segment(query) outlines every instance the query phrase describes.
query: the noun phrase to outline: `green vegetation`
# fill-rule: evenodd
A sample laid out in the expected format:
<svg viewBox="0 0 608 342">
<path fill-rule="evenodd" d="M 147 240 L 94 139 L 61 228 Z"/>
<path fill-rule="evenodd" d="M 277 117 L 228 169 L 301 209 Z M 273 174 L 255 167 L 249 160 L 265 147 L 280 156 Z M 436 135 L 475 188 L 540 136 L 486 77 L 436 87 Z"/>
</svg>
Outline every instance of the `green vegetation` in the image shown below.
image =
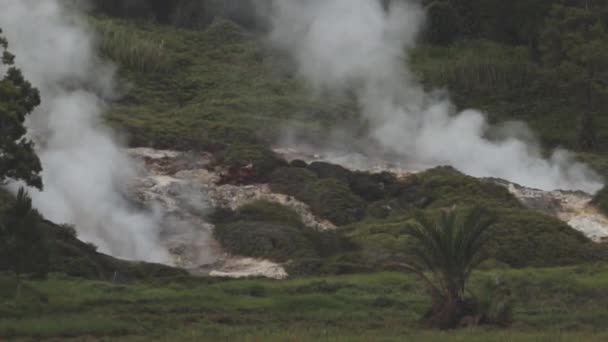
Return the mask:
<svg viewBox="0 0 608 342">
<path fill-rule="evenodd" d="M 355 246 L 346 239 L 336 232 L 320 232 L 308 227 L 304 226 L 298 214 L 292 210 L 279 204 L 261 201 L 257 201 L 244 206 L 235 212 L 216 212 L 213 218 L 217 224 L 213 234 L 224 248 L 233 254 L 253 257 L 264 258 L 283 263 L 287 266 L 288 272 L 294 276 L 315 274 L 352 272 L 352 270 L 360 270 L 364 266 L 346 265 L 343 258 L 355 250 Z M 347 267 L 350 271 L 343 271 Z"/>
<path fill-rule="evenodd" d="M 475 298 L 468 298 L 466 291 L 467 283 L 472 272 L 479 264 L 487 258 L 487 254 L 483 254 L 483 249 L 489 238 L 488 230 L 495 220 L 487 212 L 479 208 L 475 208 L 468 212 L 460 213 L 454 210 L 448 211 L 441 211 L 438 218 L 427 215 L 421 212 L 415 213 L 415 224 L 409 227 L 408 234 L 413 238 L 415 246 L 412 248 L 415 264 L 399 264 L 406 269 L 415 273 L 426 285 L 432 300 L 432 307 L 425 315 L 424 320 L 425 324 L 442 329 L 451 329 L 463 325 L 477 325 L 481 323 L 487 323 L 510 324 L 510 305 L 507 299 L 495 316 L 483 311 L 476 307 Z M 425 275 L 424 270 L 430 271 L 430 276 Z M 493 318 L 499 318 L 498 322 L 492 322 Z"/>
<path fill-rule="evenodd" d="M 327 340 L 362 341 L 379 338 L 387 341 L 408 339 L 430 341 L 447 339 L 446 333 L 421 330 L 417 321 L 430 304 L 422 283 L 413 275 L 378 273 L 374 274 L 290 280 L 282 282 L 259 280 L 226 281 L 177 277 L 146 283 L 111 283 L 52 276 L 48 281 L 26 281 L 21 302 L 15 303 L 11 293 L 6 295 L 5 290 L 14 288 L 10 278 L 0 278 L 0 338 L 12 340 L 21 338 L 58 339 L 64 338 L 139 341 L 159 340 L 166 341 L 234 340 L 241 341 Z M 605 293 L 608 289 L 608 269 L 605 264 L 565 268 L 488 271 L 473 273 L 469 288 L 474 293 L 481 294 L 495 286 L 497 279 L 510 289 L 514 302 L 513 316 L 515 324 L 508 330 L 493 328 L 476 329 L 450 333 L 450 339 L 466 341 L 568 341 L 572 340 L 601 341 L 608 337 L 605 322 L 607 318 Z"/>
<path fill-rule="evenodd" d="M 2 30 L 0 28 L 0 66 L 3 73 L 0 79 L 0 186 L 8 179 L 21 180 L 31 186 L 42 189 L 42 182 L 39 174 L 41 170 L 40 162 L 34 151 L 33 142 L 25 137 L 26 129 L 24 124 L 27 116 L 40 104 L 39 92 L 24 78 L 20 70 L 14 67 L 15 56 L 8 51 L 8 43 L 2 34 Z"/>
<path fill-rule="evenodd" d="M 185 275 L 185 271 L 161 265 L 122 261 L 97 252 L 96 246 L 77 240 L 75 228 L 68 226 L 60 226 L 44 219 L 34 211 L 27 214 L 22 223 L 17 222 L 22 219 L 14 211 L 16 207 L 15 197 L 0 189 L 0 217 L 2 224 L 0 231 L 0 246 L 3 246 L 2 253 L 9 251 L 3 244 L 12 242 L 6 238 L 5 232 L 25 233 L 24 238 L 29 241 L 26 246 L 20 245 L 15 250 L 16 255 L 25 257 L 26 273 L 32 273 L 39 276 L 48 272 L 65 274 L 70 276 L 104 280 L 113 279 L 121 280 L 138 279 L 146 279 L 167 276 Z M 12 270 L 17 264 L 13 263 L 7 264 L 4 254 L 0 262 L 0 273 Z"/>
<path fill-rule="evenodd" d="M 455 205 L 462 206 L 482 206 L 494 208 L 522 208 L 522 206 L 516 198 L 504 187 L 489 181 L 481 180 L 465 175 L 450 167 L 438 167 L 416 175 L 413 178 L 410 182 L 413 192 L 406 192 L 406 196 L 405 200 L 416 202 L 427 203 L 428 207 L 433 208 L 447 208 Z"/>
<path fill-rule="evenodd" d="M 112 60 L 126 67 L 139 73 L 167 73 L 177 66 L 171 55 L 171 51 L 166 48 L 163 40 L 135 31 L 123 30 L 111 20 L 104 21 L 92 21 L 100 35 L 104 37 L 100 45 L 100 52 L 105 56 L 111 56 Z"/>
<path fill-rule="evenodd" d="M 235 144 L 229 146 L 217 156 L 217 163 L 231 170 L 237 170 L 243 168 L 247 168 L 250 173 L 250 177 L 249 181 L 258 181 L 278 167 L 286 164 L 286 162 L 278 157 L 267 147 L 260 145 L 249 145 Z"/>
<path fill-rule="evenodd" d="M 419 319 L 433 303 L 437 313 L 450 311 L 426 296 L 425 283 L 413 275 L 382 273 L 395 263 L 410 262 L 416 256 L 430 257 L 418 248 L 425 236 L 411 237 L 417 211 L 431 216 L 449 208 L 485 207 L 497 218 L 486 234 L 484 271 L 470 273 L 480 250 L 453 247 L 451 254 L 422 266 L 432 272 L 423 274 L 444 283 L 444 295 L 462 301 L 475 296 L 475 313 L 483 313 L 487 322 L 512 325 L 507 331 L 495 326 L 451 333 L 448 338 L 458 341 L 606 340 L 608 273 L 606 245 L 595 244 L 563 222 L 524 208 L 503 186 L 466 176 L 450 167 L 440 167 L 400 180 L 392 175 L 355 172 L 327 163 L 281 162 L 268 147 L 288 128 L 321 145 L 336 124 L 364 137 L 366 124 L 358 120 L 358 108 L 351 98 L 316 96 L 296 78 L 292 64 L 261 41 L 259 22 L 244 7 L 252 3 L 240 0 L 181 0 L 175 1 L 103 0 L 89 21 L 99 35 L 99 48 L 104 57 L 117 63 L 121 97 L 105 115 L 110 123 L 129 135 L 131 145 L 185 150 L 195 149 L 213 152 L 218 165 L 234 170 L 251 170 L 245 181 L 267 181 L 274 191 L 290 195 L 308 204 L 315 214 L 340 226 L 333 232 L 319 232 L 305 226 L 296 212 L 275 203 L 254 202 L 236 211 L 214 212 L 215 236 L 227 251 L 240 255 L 266 258 L 282 263 L 295 279 L 282 282 L 259 280 L 231 281 L 190 277 L 183 271 L 160 265 L 121 261 L 99 253 L 93 245 L 78 241 L 73 227 L 59 226 L 34 215 L 18 225 L 14 198 L 0 190 L 1 244 L 6 244 L 6 221 L 13 230 L 22 226 L 45 232 L 44 262 L 24 273 L 50 273 L 49 280 L 25 279 L 16 299 L 15 263 L 3 255 L 0 264 L 0 339 L 74 339 L 146 341 L 255 340 L 446 340 L 446 333 L 420 330 Z M 544 149 L 559 146 L 575 149 L 580 158 L 608 176 L 606 103 L 605 99 L 607 6 L 600 2 L 548 0 L 435 0 L 427 2 L 430 23 L 409 63 L 427 89 L 447 89 L 458 108 L 481 108 L 494 124 L 518 119 L 530 123 Z M 0 143 L 1 150 L 19 140 L 21 150 L 31 152 L 31 143 L 21 140 L 23 119 L 37 104 L 37 93 L 12 67 L 0 82 L 0 119 L 13 127 Z M 26 152 L 22 162 L 0 160 L 0 180 L 19 177 L 37 186 L 38 161 Z M 608 214 L 605 188 L 594 202 Z M 453 239 L 444 240 L 460 247 L 464 242 L 449 234 Z M 29 251 L 4 248 L 15 256 Z M 12 64 L 12 56 L 5 53 L 4 64 Z M 369 141 L 358 139 L 363 148 Z"/>
<path fill-rule="evenodd" d="M 410 259 L 415 246 L 406 230 L 417 210 L 433 211 L 455 207 L 463 209 L 478 206 L 487 207 L 498 219 L 491 229 L 492 238 L 487 245 L 487 253 L 495 262 L 512 267 L 540 267 L 569 265 L 602 260 L 607 257 L 606 246 L 594 244 L 582 234 L 556 218 L 524 208 L 504 187 L 487 180 L 480 180 L 464 175 L 450 167 L 440 167 L 417 174 L 400 181 L 387 174 L 370 174 L 349 171 L 338 166 L 322 163 L 303 165 L 278 167 L 267 176 L 274 191 L 290 195 L 308 204 L 316 215 L 328 219 L 341 227 L 333 233 L 313 234 L 312 242 L 304 236 L 312 230 L 303 228 L 297 214 L 276 204 L 261 202 L 251 204 L 234 213 L 218 213 L 216 234 L 219 240 L 228 250 L 241 255 L 270 258 L 298 269 L 295 274 L 326 274 L 384 269 L 387 263 Z M 311 246 L 321 242 L 332 247 L 334 253 L 324 254 Z M 350 271 L 324 265 L 338 263 Z M 298 270 L 301 266 L 305 268 L 305 273 Z"/>
<path fill-rule="evenodd" d="M 17 295 L 19 295 L 19 289 L 21 277 L 27 274 L 33 274 L 38 277 L 44 278 L 47 274 L 49 266 L 49 256 L 45 232 L 41 228 L 40 222 L 41 218 L 40 214 L 33 208 L 31 199 L 25 190 L 21 187 L 12 206 L 2 217 L 0 224 L 0 269 L 9 270 L 15 274 L 18 288 Z"/>
<path fill-rule="evenodd" d="M 155 25 L 149 22 L 131 22 L 123 19 L 96 18 L 91 20 L 100 33 L 101 51 L 106 57 L 118 63 L 120 82 L 125 86 L 123 98 L 112 106 L 106 117 L 117 127 L 129 133 L 131 145 L 178 149 L 198 148 L 214 152 L 223 150 L 232 144 L 247 145 L 266 144 L 273 142 L 287 122 L 312 132 L 321 132 L 327 129 L 328 122 L 337 120 L 327 113 L 343 113 L 345 107 L 337 100 L 327 101 L 312 97 L 298 81 L 287 77 L 274 67 L 283 63 L 280 56 L 270 53 L 256 39 L 255 35 L 226 20 L 216 20 L 202 32 Z"/>
<path fill-rule="evenodd" d="M 606 215 L 608 215 L 608 187 L 605 187 L 599 191 L 595 196 L 593 201 L 596 206 Z"/>
</svg>

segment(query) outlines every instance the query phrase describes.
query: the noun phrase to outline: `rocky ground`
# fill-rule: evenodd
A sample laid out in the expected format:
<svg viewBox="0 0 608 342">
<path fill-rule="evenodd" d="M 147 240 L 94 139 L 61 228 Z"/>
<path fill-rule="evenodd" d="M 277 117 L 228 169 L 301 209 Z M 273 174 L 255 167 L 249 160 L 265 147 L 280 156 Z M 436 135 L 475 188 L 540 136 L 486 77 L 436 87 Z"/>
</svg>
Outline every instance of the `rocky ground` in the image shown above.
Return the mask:
<svg viewBox="0 0 608 342">
<path fill-rule="evenodd" d="M 279 203 L 295 210 L 307 226 L 322 230 L 335 229 L 332 223 L 314 216 L 307 205 L 289 196 L 273 193 L 266 184 L 242 185 L 218 184 L 223 170 L 211 167 L 213 159 L 211 155 L 204 153 L 183 152 L 138 148 L 129 150 L 129 155 L 140 163 L 141 171 L 133 190 L 139 202 L 146 206 L 159 208 L 163 213 L 161 239 L 174 258 L 175 265 L 186 269 L 195 274 L 206 274 L 225 277 L 244 277 L 259 276 L 280 279 L 288 276 L 282 266 L 270 261 L 234 256 L 225 253 L 213 237 L 214 226 L 205 218 L 215 208 L 236 209 L 255 200 L 262 200 Z M 519 186 L 503 180 L 490 180 L 508 188 L 525 206 L 557 217 L 597 242 L 608 241 L 608 219 L 591 204 L 592 196 L 583 192 L 561 191 L 548 192 Z M 287 160 L 299 159 L 307 162 L 322 161 L 338 164 L 350 169 L 374 172 L 389 171 L 402 179 L 416 172 L 381 160 L 371 160 L 360 154 L 310 153 L 295 149 L 281 148 L 274 151 Z"/>
<path fill-rule="evenodd" d="M 289 196 L 273 193 L 267 185 L 261 184 L 239 186 L 227 184 L 222 185 L 218 184 L 222 170 L 215 170 L 210 167 L 212 160 L 210 155 L 203 153 L 185 153 L 173 151 L 139 148 L 129 150 L 130 156 L 141 163 L 140 177 L 135 181 L 133 192 L 139 202 L 146 206 L 159 208 L 163 213 L 161 239 L 174 258 L 175 265 L 182 267 L 196 274 L 207 274 L 228 277 L 241 277 L 260 276 L 272 278 L 283 278 L 288 275 L 281 266 L 267 260 L 258 260 L 227 255 L 213 237 L 214 226 L 205 218 L 215 208 L 236 209 L 255 200 L 262 200 L 279 203 L 291 208 L 300 214 L 303 223 L 310 227 L 320 230 L 336 229 L 331 222 L 314 217 L 307 205 Z"/>
</svg>

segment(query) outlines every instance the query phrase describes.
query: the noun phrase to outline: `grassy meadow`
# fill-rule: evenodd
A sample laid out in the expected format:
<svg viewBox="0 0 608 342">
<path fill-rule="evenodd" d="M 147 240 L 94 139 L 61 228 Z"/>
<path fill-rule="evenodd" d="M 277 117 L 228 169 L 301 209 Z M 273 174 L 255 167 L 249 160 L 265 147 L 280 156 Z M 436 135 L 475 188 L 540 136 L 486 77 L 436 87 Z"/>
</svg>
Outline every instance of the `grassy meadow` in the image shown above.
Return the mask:
<svg viewBox="0 0 608 342">
<path fill-rule="evenodd" d="M 243 341 L 304 341 L 315 340 L 338 341 L 441 341 L 447 338 L 456 341 L 601 341 L 608 338 L 608 311 L 604 310 L 608 302 L 608 265 L 598 264 L 565 268 L 480 271 L 474 274 L 470 292 L 481 294 L 488 283 L 499 281 L 510 287 L 515 302 L 513 326 L 507 329 L 498 327 L 466 329 L 455 332 L 442 332 L 422 329 L 417 322 L 430 304 L 422 283 L 409 274 L 384 273 L 318 278 L 304 278 L 285 281 L 255 280 L 217 280 L 183 277 L 159 279 L 151 282 L 117 283 L 68 278 L 56 275 L 45 281 L 27 281 L 19 299 L 14 298 L 14 283 L 9 276 L 0 278 L 0 340 L 24 340 L 55 339 L 98 341 L 207 341 L 220 340 Z"/>
</svg>

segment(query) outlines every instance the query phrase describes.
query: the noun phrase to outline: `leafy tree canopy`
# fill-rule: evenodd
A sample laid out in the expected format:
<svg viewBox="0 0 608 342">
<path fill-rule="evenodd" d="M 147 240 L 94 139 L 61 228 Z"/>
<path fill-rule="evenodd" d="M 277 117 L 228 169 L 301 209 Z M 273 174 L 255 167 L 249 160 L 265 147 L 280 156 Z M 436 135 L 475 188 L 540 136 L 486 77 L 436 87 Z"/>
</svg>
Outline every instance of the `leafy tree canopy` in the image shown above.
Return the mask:
<svg viewBox="0 0 608 342">
<path fill-rule="evenodd" d="M 4 75 L 0 75 L 0 185 L 8 179 L 23 180 L 26 184 L 42 189 L 42 181 L 40 176 L 41 164 L 34 150 L 34 143 L 25 137 L 26 129 L 24 123 L 27 115 L 31 113 L 40 103 L 40 98 L 38 90 L 25 80 L 20 70 L 14 67 L 15 56 L 8 51 L 8 43 L 0 31 L 0 48 L 2 55 L 0 71 L 6 70 Z"/>
</svg>

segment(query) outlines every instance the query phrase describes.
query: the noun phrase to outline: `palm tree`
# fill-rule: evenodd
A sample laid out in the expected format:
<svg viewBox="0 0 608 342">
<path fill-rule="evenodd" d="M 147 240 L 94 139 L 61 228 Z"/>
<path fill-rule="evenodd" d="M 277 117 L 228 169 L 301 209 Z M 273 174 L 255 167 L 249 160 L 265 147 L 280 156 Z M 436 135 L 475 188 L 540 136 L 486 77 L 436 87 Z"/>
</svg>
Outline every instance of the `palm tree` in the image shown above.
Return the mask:
<svg viewBox="0 0 608 342">
<path fill-rule="evenodd" d="M 482 251 L 484 245 L 488 240 L 487 231 L 494 222 L 494 217 L 482 208 L 475 208 L 461 214 L 454 209 L 441 211 L 438 219 L 422 212 L 416 212 L 415 217 L 415 224 L 408 226 L 408 234 L 413 238 L 416 245 L 413 250 L 414 264 L 399 264 L 404 268 L 417 274 L 427 285 L 433 300 L 433 306 L 424 319 L 428 325 L 444 329 L 456 327 L 464 316 L 471 314 L 470 307 L 465 298 L 466 283 L 473 269 L 487 258 Z M 425 275 L 424 271 L 430 272 L 430 276 Z"/>
</svg>

